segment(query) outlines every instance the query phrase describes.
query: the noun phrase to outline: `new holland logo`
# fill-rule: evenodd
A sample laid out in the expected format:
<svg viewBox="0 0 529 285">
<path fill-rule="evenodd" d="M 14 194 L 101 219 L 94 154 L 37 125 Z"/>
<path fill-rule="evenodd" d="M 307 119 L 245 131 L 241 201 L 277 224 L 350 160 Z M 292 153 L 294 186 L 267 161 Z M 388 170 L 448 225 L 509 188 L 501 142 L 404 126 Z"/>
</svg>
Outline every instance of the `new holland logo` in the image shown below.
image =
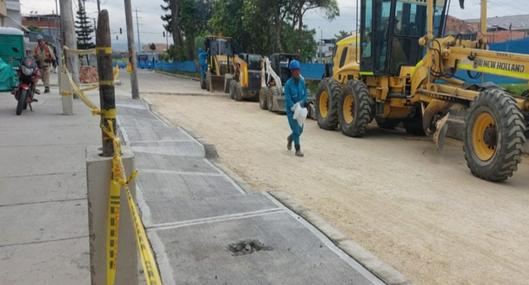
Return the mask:
<svg viewBox="0 0 529 285">
<path fill-rule="evenodd" d="M 481 68 L 479 67 L 489 68 L 506 71 L 513 72 L 518 72 L 522 73 L 525 72 L 525 66 L 521 64 L 514 64 L 512 63 L 495 61 L 487 60 L 476 58 L 473 63 L 473 68 L 476 69 Z"/>
</svg>

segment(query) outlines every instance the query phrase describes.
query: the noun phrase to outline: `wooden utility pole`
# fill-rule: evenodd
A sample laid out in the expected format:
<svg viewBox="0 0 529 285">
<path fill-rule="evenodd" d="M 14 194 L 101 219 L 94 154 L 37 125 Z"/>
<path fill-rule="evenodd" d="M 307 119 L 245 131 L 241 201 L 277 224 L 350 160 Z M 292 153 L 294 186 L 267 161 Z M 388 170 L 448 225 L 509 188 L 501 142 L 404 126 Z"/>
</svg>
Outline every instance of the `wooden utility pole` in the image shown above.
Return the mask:
<svg viewBox="0 0 529 285">
<path fill-rule="evenodd" d="M 124 0 L 125 4 L 126 24 L 128 44 L 129 58 L 129 62 L 131 65 L 131 73 L 130 75 L 132 99 L 139 99 L 139 95 L 137 73 L 137 61 L 134 40 L 134 36 L 132 16 L 131 0 Z"/>
<path fill-rule="evenodd" d="M 111 38 L 108 11 L 104 10 L 99 13 L 96 34 L 96 45 L 97 65 L 99 80 L 100 106 L 101 112 L 101 126 L 104 126 L 108 128 L 110 120 L 114 134 L 115 136 L 116 128 L 116 122 L 115 118 L 116 114 L 115 103 L 115 94 L 113 73 L 112 66 L 112 59 Z M 114 151 L 113 142 L 106 133 L 102 130 L 102 139 L 103 151 L 102 156 L 111 157 L 114 155 Z"/>
<path fill-rule="evenodd" d="M 72 4 L 71 0 L 60 0 L 60 9 L 61 13 L 60 22 L 62 45 L 74 49 L 77 47 L 76 42 L 76 38 L 74 26 L 74 22 Z M 64 56 L 65 54 L 66 65 L 68 69 L 71 73 L 74 81 L 79 84 L 79 67 L 78 56 L 72 53 L 68 53 L 63 51 Z"/>
</svg>

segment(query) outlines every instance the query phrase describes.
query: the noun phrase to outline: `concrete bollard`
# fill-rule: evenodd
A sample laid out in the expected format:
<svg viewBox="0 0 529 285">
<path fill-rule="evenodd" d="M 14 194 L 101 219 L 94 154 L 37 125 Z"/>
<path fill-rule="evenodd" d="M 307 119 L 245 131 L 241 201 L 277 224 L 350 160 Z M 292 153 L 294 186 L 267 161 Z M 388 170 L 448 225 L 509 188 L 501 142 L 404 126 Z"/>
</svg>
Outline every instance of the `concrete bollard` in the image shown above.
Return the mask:
<svg viewBox="0 0 529 285">
<path fill-rule="evenodd" d="M 100 156 L 101 151 L 96 147 L 88 147 L 86 153 L 87 184 L 88 186 L 88 203 L 90 255 L 91 284 L 96 285 L 103 285 L 107 283 L 106 268 L 106 241 L 107 211 L 109 196 L 109 187 L 112 174 L 111 170 L 112 164 L 112 158 Z M 126 195 L 122 189 L 120 200 L 121 202 L 119 217 L 119 236 L 116 280 L 115 285 L 138 285 L 138 254 L 134 228 L 129 209 Z M 122 148 L 122 157 L 127 177 L 131 175 L 131 170 L 134 169 L 134 156 L 132 151 L 127 148 Z M 129 186 L 132 194 L 135 198 L 135 185 L 133 181 Z"/>
</svg>

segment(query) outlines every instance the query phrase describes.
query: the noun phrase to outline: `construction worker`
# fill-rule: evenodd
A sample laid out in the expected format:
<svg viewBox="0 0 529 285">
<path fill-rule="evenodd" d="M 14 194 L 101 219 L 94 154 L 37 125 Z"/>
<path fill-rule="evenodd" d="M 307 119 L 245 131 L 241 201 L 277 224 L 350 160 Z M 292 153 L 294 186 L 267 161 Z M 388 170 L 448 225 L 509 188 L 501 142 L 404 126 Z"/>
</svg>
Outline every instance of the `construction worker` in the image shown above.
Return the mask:
<svg viewBox="0 0 529 285">
<path fill-rule="evenodd" d="M 287 139 L 287 148 L 290 152 L 292 148 L 292 143 L 294 143 L 295 149 L 295 155 L 301 157 L 305 156 L 301 150 L 300 141 L 300 137 L 303 131 L 303 127 L 294 119 L 294 114 L 295 106 L 298 102 L 302 108 L 307 106 L 307 92 L 304 79 L 300 73 L 300 62 L 296 60 L 292 60 L 289 65 L 291 76 L 284 86 L 285 105 L 288 122 L 292 132 Z"/>
<path fill-rule="evenodd" d="M 42 35 L 38 35 L 37 38 L 38 43 L 34 50 L 34 56 L 41 71 L 42 80 L 44 84 L 45 88 L 44 93 L 49 93 L 50 89 L 49 90 L 50 67 L 56 59 L 52 49 L 43 39 Z"/>
<path fill-rule="evenodd" d="M 207 62 L 208 54 L 204 49 L 200 48 L 199 49 L 199 59 L 200 71 L 200 75 L 202 80 L 205 80 L 207 69 Z"/>
</svg>

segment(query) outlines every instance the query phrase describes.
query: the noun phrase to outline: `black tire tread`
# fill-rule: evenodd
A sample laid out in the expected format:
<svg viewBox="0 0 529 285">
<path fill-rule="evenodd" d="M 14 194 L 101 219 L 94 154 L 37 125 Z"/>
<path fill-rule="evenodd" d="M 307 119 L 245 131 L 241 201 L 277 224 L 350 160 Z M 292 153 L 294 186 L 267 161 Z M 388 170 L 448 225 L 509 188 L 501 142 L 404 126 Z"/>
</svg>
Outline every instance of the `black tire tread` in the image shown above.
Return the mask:
<svg viewBox="0 0 529 285">
<path fill-rule="evenodd" d="M 339 100 L 342 95 L 342 88 L 338 81 L 331 78 L 326 79 L 321 81 L 315 100 L 315 104 L 316 116 L 318 125 L 321 129 L 330 130 L 334 130 L 338 127 L 339 117 L 338 113 L 339 111 L 338 106 Z M 321 117 L 319 110 L 320 95 L 325 89 L 329 96 L 328 116 L 325 118 Z"/>
<path fill-rule="evenodd" d="M 366 133 L 368 124 L 374 119 L 374 100 L 370 95 L 367 86 L 362 81 L 356 80 L 349 80 L 341 95 L 339 102 L 339 122 L 343 133 L 348 136 L 353 137 L 361 137 Z M 351 124 L 346 123 L 343 117 L 343 103 L 347 95 L 351 95 L 353 95 L 355 104 L 356 113 Z"/>
<path fill-rule="evenodd" d="M 517 105 L 513 97 L 504 90 L 496 88 L 491 88 L 481 92 L 471 106 L 466 118 L 467 123 L 463 150 L 465 154 L 465 160 L 473 175 L 479 178 L 490 181 L 497 182 L 505 181 L 513 175 L 522 159 L 523 147 L 526 141 L 525 133 L 526 127 L 524 117 Z M 471 153 L 472 149 L 470 145 L 472 128 L 470 123 L 474 115 L 474 111 L 481 106 L 489 106 L 494 114 L 501 117 L 496 117 L 498 130 L 501 137 L 501 143 L 491 164 L 485 167 L 480 165 Z"/>
<path fill-rule="evenodd" d="M 268 87 L 261 87 L 261 88 L 259 92 L 259 104 L 261 109 L 263 110 L 267 110 L 268 108 L 267 102 L 268 96 L 268 92 L 270 92 Z"/>
<path fill-rule="evenodd" d="M 27 91 L 22 91 L 19 95 L 19 99 L 17 103 L 16 111 L 16 115 L 21 115 L 22 112 L 24 108 L 24 105 L 27 104 Z"/>
</svg>

